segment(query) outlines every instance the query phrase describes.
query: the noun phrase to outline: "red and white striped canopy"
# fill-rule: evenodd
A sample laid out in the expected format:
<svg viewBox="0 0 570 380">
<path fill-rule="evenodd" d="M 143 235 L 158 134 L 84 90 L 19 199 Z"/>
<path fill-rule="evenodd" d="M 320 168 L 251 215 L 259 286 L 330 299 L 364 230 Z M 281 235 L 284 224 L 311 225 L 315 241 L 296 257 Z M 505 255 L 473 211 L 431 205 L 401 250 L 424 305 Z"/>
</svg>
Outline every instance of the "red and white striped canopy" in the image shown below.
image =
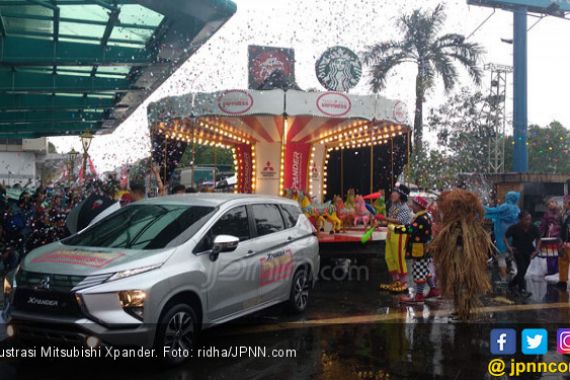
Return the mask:
<svg viewBox="0 0 570 380">
<path fill-rule="evenodd" d="M 334 139 L 364 139 L 379 135 L 383 138 L 392 137 L 394 131 L 403 132 L 407 131 L 408 117 L 407 107 L 403 102 L 387 99 L 379 95 L 367 96 L 358 96 L 335 92 L 308 92 L 293 90 L 284 91 L 278 89 L 267 91 L 243 90 L 230 90 L 212 93 L 198 93 L 166 98 L 149 105 L 149 119 L 152 125 L 159 124 L 163 126 L 180 125 L 195 129 L 203 129 L 205 134 L 222 134 L 224 143 L 238 142 L 237 137 L 253 142 L 289 142 L 312 143 L 325 141 L 330 145 L 334 145 Z"/>
</svg>

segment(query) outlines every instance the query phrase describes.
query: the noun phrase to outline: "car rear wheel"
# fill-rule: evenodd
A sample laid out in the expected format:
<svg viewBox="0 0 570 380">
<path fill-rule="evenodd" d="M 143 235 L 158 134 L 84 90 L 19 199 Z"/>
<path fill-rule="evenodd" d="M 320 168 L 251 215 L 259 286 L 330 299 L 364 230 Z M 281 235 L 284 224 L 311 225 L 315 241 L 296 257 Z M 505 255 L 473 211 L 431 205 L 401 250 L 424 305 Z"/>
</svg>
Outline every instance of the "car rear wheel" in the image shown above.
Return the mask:
<svg viewBox="0 0 570 380">
<path fill-rule="evenodd" d="M 164 313 L 159 322 L 155 345 L 157 353 L 167 365 L 177 365 L 182 363 L 191 357 L 196 341 L 198 329 L 196 315 L 192 307 L 186 304 L 178 304 L 173 306 Z"/>
<path fill-rule="evenodd" d="M 301 313 L 305 311 L 308 303 L 311 282 L 309 274 L 308 269 L 304 267 L 297 270 L 293 278 L 291 291 L 290 292 L 290 298 L 288 302 L 288 305 L 291 312 L 296 314 Z"/>
</svg>

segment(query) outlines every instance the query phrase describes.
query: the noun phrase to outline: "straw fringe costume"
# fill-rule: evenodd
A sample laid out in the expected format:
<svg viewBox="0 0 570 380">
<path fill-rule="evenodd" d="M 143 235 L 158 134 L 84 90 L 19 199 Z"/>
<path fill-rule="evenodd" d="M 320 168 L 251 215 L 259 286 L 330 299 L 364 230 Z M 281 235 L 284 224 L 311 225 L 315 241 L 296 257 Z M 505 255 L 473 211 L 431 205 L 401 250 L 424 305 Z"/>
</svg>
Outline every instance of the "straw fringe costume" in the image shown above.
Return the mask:
<svg viewBox="0 0 570 380">
<path fill-rule="evenodd" d="M 445 194 L 442 200 L 438 203 L 442 218 L 441 230 L 437 236 L 430 245 L 430 251 L 434 258 L 440 284 L 443 295 L 454 299 L 455 309 L 459 317 L 464 320 L 469 319 L 472 315 L 473 309 L 481 305 L 480 297 L 492 290 L 487 271 L 487 261 L 488 253 L 494 248 L 489 235 L 483 227 L 483 219 L 484 211 L 480 200 L 475 194 L 458 189 Z"/>
</svg>

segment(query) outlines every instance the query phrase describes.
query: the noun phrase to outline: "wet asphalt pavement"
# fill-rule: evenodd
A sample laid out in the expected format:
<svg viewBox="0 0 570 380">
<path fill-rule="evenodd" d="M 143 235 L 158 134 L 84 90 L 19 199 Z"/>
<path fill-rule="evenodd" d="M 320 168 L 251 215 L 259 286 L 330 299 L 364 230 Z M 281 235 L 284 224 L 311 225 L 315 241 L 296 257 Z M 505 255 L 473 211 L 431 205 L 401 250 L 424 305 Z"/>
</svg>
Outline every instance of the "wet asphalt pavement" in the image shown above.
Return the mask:
<svg viewBox="0 0 570 380">
<path fill-rule="evenodd" d="M 203 333 L 199 347 L 237 350 L 241 347 L 265 348 L 267 354 L 276 349 L 276 355 L 287 356 L 283 358 L 257 357 L 245 354 L 231 358 L 202 358 L 173 369 L 163 369 L 155 361 L 129 360 L 112 361 L 65 359 L 36 361 L 0 359 L 0 379 L 137 379 L 141 380 L 242 379 L 488 379 L 487 365 L 493 357 L 489 352 L 489 333 L 492 328 L 507 327 L 518 329 L 541 326 L 550 333 L 549 352 L 543 360 L 560 361 L 566 358 L 556 353 L 556 328 L 570 326 L 570 309 L 568 303 L 568 292 L 559 290 L 541 281 L 528 283 L 533 296 L 525 300 L 512 296 L 502 287 L 496 287 L 494 294 L 485 299 L 484 305 L 471 323 L 451 323 L 449 317 L 452 307 L 446 300 L 435 300 L 416 307 L 398 306 L 397 297 L 377 290 L 378 283 L 386 277 L 383 259 L 371 259 L 357 263 L 360 269 L 352 267 L 344 279 L 341 270 L 336 271 L 336 280 L 321 280 L 312 293 L 309 309 L 302 316 L 289 316 L 278 306 Z M 542 379 L 541 374 L 536 376 L 526 375 L 525 379 Z M 515 356 L 519 360 L 529 360 L 529 357 Z M 554 375 L 547 379 L 568 378 Z"/>
</svg>

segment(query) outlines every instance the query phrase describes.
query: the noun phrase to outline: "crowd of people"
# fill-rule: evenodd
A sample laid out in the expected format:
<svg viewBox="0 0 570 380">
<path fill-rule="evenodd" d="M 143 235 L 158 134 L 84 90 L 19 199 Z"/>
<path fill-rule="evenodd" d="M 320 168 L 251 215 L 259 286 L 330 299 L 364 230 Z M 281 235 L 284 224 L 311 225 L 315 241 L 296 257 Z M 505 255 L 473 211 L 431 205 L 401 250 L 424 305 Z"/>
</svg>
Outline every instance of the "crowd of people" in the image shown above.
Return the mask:
<svg viewBox="0 0 570 380">
<path fill-rule="evenodd" d="M 78 189 L 74 189 L 63 187 L 45 188 L 41 187 L 32 190 L 25 186 L 4 187 L 0 185 L 0 213 L 3 217 L 0 226 L 0 246 L 2 269 L 5 272 L 16 267 L 19 261 L 26 253 L 35 248 L 53 241 L 61 239 L 67 235 L 65 224 L 66 216 L 73 207 L 80 202 L 83 193 Z"/>
<path fill-rule="evenodd" d="M 103 179 L 88 177 L 84 182 L 72 184 L 63 182 L 45 187 L 31 188 L 29 184 L 3 187 L 0 183 L 0 214 L 3 218 L 0 224 L 0 275 L 15 268 L 24 256 L 33 249 L 66 237 L 102 219 L 113 212 L 130 203 L 143 199 L 148 195 L 143 181 L 133 181 L 126 187 L 112 174 Z M 157 188 L 155 195 L 180 194 L 212 191 L 212 189 L 187 187 L 180 184 L 167 188 L 162 182 L 157 170 L 150 168 Z"/>
</svg>

